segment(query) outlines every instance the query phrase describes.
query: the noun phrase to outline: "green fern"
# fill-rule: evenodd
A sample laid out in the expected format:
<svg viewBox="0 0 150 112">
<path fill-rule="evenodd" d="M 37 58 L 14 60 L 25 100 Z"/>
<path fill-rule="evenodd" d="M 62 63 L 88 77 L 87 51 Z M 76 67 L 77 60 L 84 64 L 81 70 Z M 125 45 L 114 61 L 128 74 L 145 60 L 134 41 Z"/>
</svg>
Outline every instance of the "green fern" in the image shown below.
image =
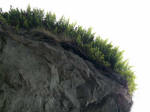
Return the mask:
<svg viewBox="0 0 150 112">
<path fill-rule="evenodd" d="M 17 31 L 19 28 L 28 29 L 28 30 L 34 28 L 41 27 L 46 29 L 52 32 L 53 33 L 61 35 L 65 37 L 69 37 L 75 42 L 77 46 L 81 51 L 85 55 L 91 60 L 100 66 L 104 66 L 110 68 L 116 72 L 117 72 L 124 76 L 128 82 L 128 85 L 130 94 L 131 94 L 135 91 L 136 87 L 135 81 L 135 77 L 134 73 L 129 65 L 127 60 L 123 60 L 123 51 L 119 51 L 119 47 L 114 47 L 111 42 L 109 44 L 108 40 L 104 40 L 100 37 L 95 37 L 95 33 L 92 33 L 92 28 L 85 29 L 81 26 L 77 26 L 77 24 L 75 23 L 70 24 L 69 19 L 65 19 L 63 15 L 57 22 L 56 18 L 56 14 L 49 12 L 45 15 L 43 10 L 39 9 L 33 9 L 33 11 L 29 5 L 27 9 L 28 10 L 19 10 L 18 8 L 14 9 L 11 7 L 9 12 L 4 12 L 0 9 L 0 22 L 6 23 L 12 26 L 16 27 Z"/>
</svg>

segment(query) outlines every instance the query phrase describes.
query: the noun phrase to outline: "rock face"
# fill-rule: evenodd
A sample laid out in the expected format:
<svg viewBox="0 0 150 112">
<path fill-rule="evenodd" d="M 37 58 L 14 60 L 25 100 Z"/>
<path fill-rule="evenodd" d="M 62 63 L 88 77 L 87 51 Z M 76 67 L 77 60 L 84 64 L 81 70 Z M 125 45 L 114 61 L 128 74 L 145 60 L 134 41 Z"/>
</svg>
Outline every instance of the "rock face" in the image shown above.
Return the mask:
<svg viewBox="0 0 150 112">
<path fill-rule="evenodd" d="M 96 68 L 93 63 L 89 61 L 82 58 L 82 57 L 68 49 L 64 48 L 59 42 L 54 41 L 50 35 L 33 31 L 28 32 L 16 33 L 10 28 L 6 28 L 1 25 L 0 28 L 0 112 L 129 112 L 132 104 L 132 98 L 128 93 L 128 89 L 122 84 L 121 84 L 116 80 L 110 77 L 106 76 L 104 72 Z"/>
</svg>

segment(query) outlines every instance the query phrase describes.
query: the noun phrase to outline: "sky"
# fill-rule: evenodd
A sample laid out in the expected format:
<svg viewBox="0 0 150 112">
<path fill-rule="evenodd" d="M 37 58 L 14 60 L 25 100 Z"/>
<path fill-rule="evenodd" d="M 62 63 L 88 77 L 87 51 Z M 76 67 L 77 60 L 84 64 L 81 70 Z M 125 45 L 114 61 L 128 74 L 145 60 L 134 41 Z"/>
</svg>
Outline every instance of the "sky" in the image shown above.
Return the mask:
<svg viewBox="0 0 150 112">
<path fill-rule="evenodd" d="M 96 32 L 96 35 L 100 35 L 102 38 L 107 39 L 115 45 L 120 47 L 120 50 L 125 50 L 124 55 L 124 59 L 129 59 L 129 63 L 133 68 L 134 73 L 135 71 L 136 77 L 137 89 L 133 96 L 133 101 L 134 103 L 131 112 L 150 112 L 149 104 L 150 98 L 150 79 L 149 81 L 150 76 L 149 72 L 150 62 L 150 51 L 148 51 L 150 48 L 150 0 L 81 0 L 26 0 L 0 0 L 0 7 L 4 11 L 8 11 L 11 5 L 16 8 L 26 9 L 30 3 L 31 8 L 39 8 L 56 13 L 57 18 L 63 16 L 70 19 L 71 22 L 77 22 L 77 24 L 82 26 L 85 28 L 93 27 L 93 32 Z"/>
</svg>

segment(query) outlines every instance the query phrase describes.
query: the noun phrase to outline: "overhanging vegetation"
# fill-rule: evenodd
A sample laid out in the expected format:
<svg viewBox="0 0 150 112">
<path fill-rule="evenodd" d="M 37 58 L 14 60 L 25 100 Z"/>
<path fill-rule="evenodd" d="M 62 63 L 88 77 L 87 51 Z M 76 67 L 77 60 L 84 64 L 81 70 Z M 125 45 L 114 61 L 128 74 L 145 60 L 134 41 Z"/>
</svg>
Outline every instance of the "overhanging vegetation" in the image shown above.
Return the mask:
<svg viewBox="0 0 150 112">
<path fill-rule="evenodd" d="M 62 17 L 58 20 L 56 20 L 56 15 L 50 12 L 45 14 L 44 15 L 44 11 L 40 9 L 35 9 L 31 10 L 30 6 L 25 10 L 21 10 L 17 8 L 16 9 L 10 8 L 9 12 L 3 12 L 1 9 L 0 14 L 0 21 L 4 23 L 4 24 L 8 24 L 15 27 L 17 29 L 15 30 L 24 29 L 29 30 L 33 28 L 37 28 L 39 27 L 48 30 L 57 35 L 61 35 L 65 37 L 69 37 L 73 42 L 75 42 L 82 52 L 89 58 L 94 62 L 95 62 L 101 67 L 105 67 L 109 68 L 118 73 L 124 76 L 127 80 L 130 94 L 132 94 L 136 88 L 134 72 L 131 70 L 131 66 L 129 65 L 127 60 L 123 60 L 123 52 L 118 50 L 120 49 L 119 48 L 112 45 L 112 43 L 109 43 L 108 40 L 103 40 L 100 36 L 96 37 L 93 32 L 92 34 L 92 30 L 91 28 L 87 29 L 85 29 L 81 26 L 79 26 L 73 23 L 69 23 L 69 20 L 68 20 L 63 17 Z"/>
</svg>

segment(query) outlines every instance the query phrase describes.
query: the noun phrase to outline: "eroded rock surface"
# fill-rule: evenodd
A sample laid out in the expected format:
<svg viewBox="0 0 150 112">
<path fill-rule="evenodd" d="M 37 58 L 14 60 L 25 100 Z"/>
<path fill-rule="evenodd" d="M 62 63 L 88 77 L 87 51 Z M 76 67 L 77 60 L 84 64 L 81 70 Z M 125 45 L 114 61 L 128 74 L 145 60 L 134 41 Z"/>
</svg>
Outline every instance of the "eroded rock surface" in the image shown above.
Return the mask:
<svg viewBox="0 0 150 112">
<path fill-rule="evenodd" d="M 32 35 L 29 33 L 18 34 L 14 33 L 8 29 L 1 26 L 0 29 L 0 112 L 129 112 L 132 104 L 132 100 L 130 96 L 126 87 L 115 80 L 103 74 L 99 69 L 95 68 L 93 64 L 89 61 L 84 59 L 78 55 L 68 50 L 63 47 L 58 43 L 48 39 L 48 36 L 40 34 Z"/>
</svg>

